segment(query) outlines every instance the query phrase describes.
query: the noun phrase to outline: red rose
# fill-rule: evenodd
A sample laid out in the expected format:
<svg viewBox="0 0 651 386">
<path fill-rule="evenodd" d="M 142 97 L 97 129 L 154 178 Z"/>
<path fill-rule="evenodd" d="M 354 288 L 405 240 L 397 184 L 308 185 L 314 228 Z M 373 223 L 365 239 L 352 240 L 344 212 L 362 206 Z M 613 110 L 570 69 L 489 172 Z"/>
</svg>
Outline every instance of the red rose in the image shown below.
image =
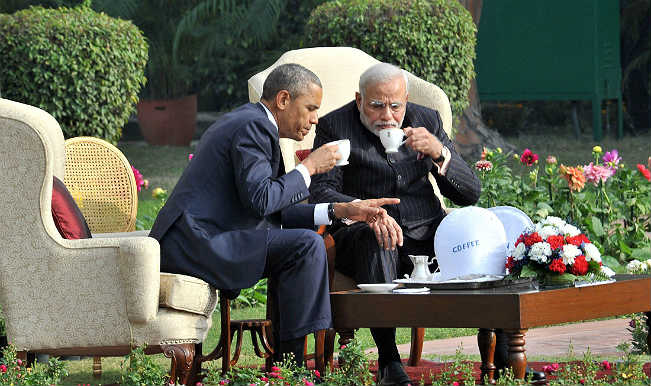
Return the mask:
<svg viewBox="0 0 651 386">
<path fill-rule="evenodd" d="M 580 255 L 575 258 L 575 259 L 573 264 L 571 268 L 571 273 L 575 275 L 580 276 L 585 275 L 588 271 L 589 264 L 586 260 L 584 255 Z"/>
<path fill-rule="evenodd" d="M 511 270 L 515 265 L 515 264 L 514 260 L 512 256 L 509 256 L 505 265 L 505 268 L 509 270 Z"/>
<path fill-rule="evenodd" d="M 566 269 L 566 267 L 562 260 L 563 259 L 554 259 L 550 265 L 549 266 L 550 271 L 557 272 L 560 274 L 565 273 Z"/>
<path fill-rule="evenodd" d="M 548 236 L 546 241 L 549 243 L 552 250 L 561 248 L 564 244 L 564 240 L 563 236 L 558 235 L 554 235 L 552 236 Z"/>
<path fill-rule="evenodd" d="M 525 237 L 524 241 L 526 246 L 529 247 L 533 245 L 538 242 L 542 242 L 543 241 L 540 235 L 536 232 L 526 236 Z"/>
</svg>

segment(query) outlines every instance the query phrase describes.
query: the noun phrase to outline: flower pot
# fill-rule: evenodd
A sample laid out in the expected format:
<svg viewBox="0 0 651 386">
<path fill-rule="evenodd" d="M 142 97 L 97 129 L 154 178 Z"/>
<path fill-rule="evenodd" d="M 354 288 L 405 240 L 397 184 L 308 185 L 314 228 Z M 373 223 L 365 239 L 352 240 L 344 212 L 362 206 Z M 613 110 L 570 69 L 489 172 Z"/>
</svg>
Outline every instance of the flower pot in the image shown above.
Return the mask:
<svg viewBox="0 0 651 386">
<path fill-rule="evenodd" d="M 158 145 L 189 146 L 194 134 L 196 128 L 197 94 L 187 96 L 178 99 L 164 100 L 143 100 L 138 103 L 137 108 L 137 112 L 138 120 L 141 132 L 148 144 Z"/>
</svg>

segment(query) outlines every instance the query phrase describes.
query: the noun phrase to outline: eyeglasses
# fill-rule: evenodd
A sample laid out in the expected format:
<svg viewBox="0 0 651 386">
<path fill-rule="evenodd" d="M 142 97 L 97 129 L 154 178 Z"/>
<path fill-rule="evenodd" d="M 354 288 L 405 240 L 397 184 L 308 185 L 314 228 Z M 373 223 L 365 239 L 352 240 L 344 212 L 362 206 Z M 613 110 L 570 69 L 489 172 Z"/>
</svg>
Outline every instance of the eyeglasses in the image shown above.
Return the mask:
<svg viewBox="0 0 651 386">
<path fill-rule="evenodd" d="M 386 109 L 387 105 L 387 103 L 384 102 L 379 100 L 369 100 L 368 105 L 372 110 L 379 111 Z M 404 108 L 404 104 L 400 102 L 392 102 L 388 104 L 388 105 L 392 112 L 398 112 L 400 111 Z"/>
</svg>

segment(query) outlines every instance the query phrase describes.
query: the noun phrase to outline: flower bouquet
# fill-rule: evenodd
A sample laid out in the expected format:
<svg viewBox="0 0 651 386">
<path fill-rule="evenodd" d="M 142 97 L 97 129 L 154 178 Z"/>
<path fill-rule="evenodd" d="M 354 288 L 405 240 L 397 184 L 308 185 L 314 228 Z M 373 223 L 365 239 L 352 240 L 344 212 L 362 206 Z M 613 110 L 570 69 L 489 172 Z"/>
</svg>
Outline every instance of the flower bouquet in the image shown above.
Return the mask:
<svg viewBox="0 0 651 386">
<path fill-rule="evenodd" d="M 572 286 L 576 281 L 589 282 L 607 281 L 614 275 L 613 271 L 602 265 L 601 254 L 597 247 L 576 227 L 557 217 L 549 216 L 541 222 L 537 223 L 533 229 L 528 229 L 520 235 L 507 259 L 505 266 L 508 274 L 513 278 L 535 277 L 542 286 Z"/>
</svg>

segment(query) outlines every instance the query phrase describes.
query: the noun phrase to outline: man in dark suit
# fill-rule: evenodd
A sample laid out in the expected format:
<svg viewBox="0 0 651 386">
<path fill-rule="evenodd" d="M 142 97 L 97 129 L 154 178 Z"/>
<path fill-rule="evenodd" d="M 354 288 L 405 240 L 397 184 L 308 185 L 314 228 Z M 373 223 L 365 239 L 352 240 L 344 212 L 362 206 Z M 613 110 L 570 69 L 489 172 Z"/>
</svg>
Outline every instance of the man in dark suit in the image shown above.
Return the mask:
<svg viewBox="0 0 651 386">
<path fill-rule="evenodd" d="M 388 216 L 372 224 L 359 223 L 345 224 L 338 222 L 329 228 L 336 245 L 336 268 L 359 283 L 389 283 L 414 269 L 407 254 L 434 256 L 433 240 L 436 229 L 446 214 L 427 177 L 431 170 L 442 194 L 458 205 L 472 205 L 478 200 L 481 188 L 479 180 L 456 151 L 443 129 L 438 111 L 407 102 L 407 78 L 402 70 L 390 64 L 380 63 L 371 67 L 361 75 L 355 100 L 328 114 L 320 120 L 316 130 L 315 149 L 325 143 L 340 139 L 350 139 L 349 166 L 334 169 L 315 177 L 310 188 L 310 202 L 350 201 L 388 196 L 400 198 L 400 204 L 387 207 Z M 410 381 L 401 364 L 395 341 L 395 329 L 372 328 L 371 332 L 378 348 L 379 358 L 378 380 L 381 385 L 407 385 Z M 405 145 L 396 153 L 387 154 L 379 138 L 379 131 L 389 128 L 402 128 L 407 138 Z"/>
<path fill-rule="evenodd" d="M 323 146 L 311 153 L 294 171 L 284 172 L 279 143 L 279 137 L 301 140 L 318 120 L 317 113 L 322 97 L 321 82 L 312 72 L 297 64 L 288 64 L 277 67 L 270 73 L 264 84 L 261 103 L 247 104 L 223 116 L 206 131 L 199 143 L 193 157 L 157 218 L 150 233 L 161 244 L 161 270 L 199 277 L 218 289 L 229 290 L 235 295 L 239 289 L 250 287 L 263 277 L 269 277 L 269 293 L 273 298 L 272 320 L 277 360 L 285 353 L 292 353 L 296 362 L 302 364 L 304 336 L 314 331 L 331 327 L 327 274 L 327 260 L 323 240 L 312 229 L 317 225 L 330 223 L 333 219 L 345 217 L 371 222 L 387 213 L 378 206 L 399 201 L 393 199 L 369 201 L 354 204 L 344 203 L 318 205 L 298 203 L 307 198 L 312 175 L 330 170 L 339 157 L 336 146 Z"/>
</svg>

